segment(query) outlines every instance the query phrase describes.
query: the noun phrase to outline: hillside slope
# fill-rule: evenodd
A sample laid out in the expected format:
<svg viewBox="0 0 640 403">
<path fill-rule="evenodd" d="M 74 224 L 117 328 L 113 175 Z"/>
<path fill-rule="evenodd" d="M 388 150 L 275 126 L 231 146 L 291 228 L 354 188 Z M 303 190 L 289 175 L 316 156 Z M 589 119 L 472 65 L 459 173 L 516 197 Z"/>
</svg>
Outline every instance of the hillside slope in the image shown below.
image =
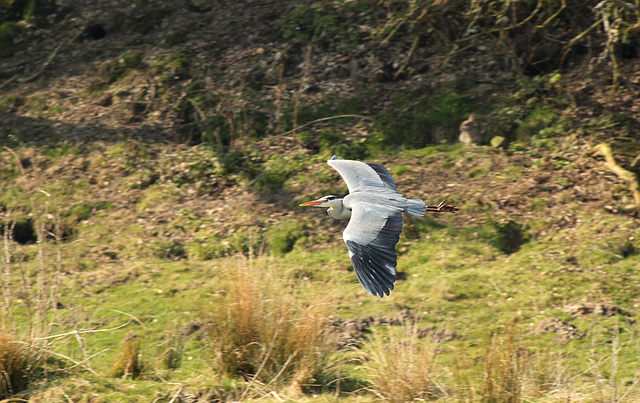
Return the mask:
<svg viewBox="0 0 640 403">
<path fill-rule="evenodd" d="M 450 401 L 636 401 L 640 244 L 639 226 L 631 184 L 612 170 L 597 145 L 608 143 L 618 164 L 633 173 L 637 170 L 640 76 L 637 61 L 634 9 L 613 1 L 603 6 L 498 2 L 502 7 L 470 2 L 346 1 L 189 1 L 60 1 L 55 8 L 23 20 L 2 8 L 0 75 L 0 222 L 3 234 L 1 363 L 20 356 L 0 394 L 36 401 L 237 401 L 241 400 L 360 401 L 428 399 Z M 346 186 L 325 161 L 333 155 L 385 164 L 390 169 L 402 195 L 435 204 L 445 198 L 462 209 L 457 215 L 406 217 L 400 244 L 397 288 L 384 300 L 372 297 L 359 287 L 340 236 L 345 224 L 331 220 L 322 210 L 297 208 L 298 204 L 325 194 L 346 194 Z M 479 146 L 458 143 L 462 123 L 481 137 Z M 626 34 L 614 38 L 610 26 Z"/>
</svg>

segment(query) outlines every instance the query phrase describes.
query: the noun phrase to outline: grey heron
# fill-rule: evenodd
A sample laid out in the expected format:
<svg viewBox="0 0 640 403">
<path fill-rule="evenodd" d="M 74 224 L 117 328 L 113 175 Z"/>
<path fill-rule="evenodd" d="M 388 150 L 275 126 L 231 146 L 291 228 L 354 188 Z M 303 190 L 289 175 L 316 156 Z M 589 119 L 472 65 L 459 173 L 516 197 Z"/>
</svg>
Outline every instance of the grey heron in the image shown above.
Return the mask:
<svg viewBox="0 0 640 403">
<path fill-rule="evenodd" d="M 304 206 L 328 207 L 328 215 L 335 219 L 351 219 L 343 232 L 343 238 L 346 244 L 352 264 L 359 282 L 368 293 L 382 297 L 389 295 L 394 286 L 397 262 L 395 248 L 402 230 L 402 212 L 415 216 L 423 216 L 426 211 L 441 212 L 456 212 L 458 208 L 446 204 L 446 199 L 436 206 L 428 206 L 420 199 L 407 199 L 397 192 L 395 180 L 384 165 L 338 158 L 334 155 L 327 163 L 338 172 L 346 183 L 350 194 L 342 198 L 332 195 L 325 196 L 299 205 Z"/>
</svg>

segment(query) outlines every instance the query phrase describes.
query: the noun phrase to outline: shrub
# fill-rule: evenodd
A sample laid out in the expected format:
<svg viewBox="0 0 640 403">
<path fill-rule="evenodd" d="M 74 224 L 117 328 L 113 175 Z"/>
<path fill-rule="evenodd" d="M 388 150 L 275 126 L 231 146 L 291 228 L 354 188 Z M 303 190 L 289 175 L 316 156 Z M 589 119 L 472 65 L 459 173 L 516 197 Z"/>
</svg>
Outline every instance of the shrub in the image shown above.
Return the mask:
<svg viewBox="0 0 640 403">
<path fill-rule="evenodd" d="M 472 110 L 471 101 L 468 96 L 462 95 L 452 91 L 442 91 L 433 95 L 425 96 L 418 96 L 408 93 L 396 98 L 393 105 L 376 120 L 376 127 L 379 133 L 382 144 L 390 146 L 403 146 L 413 148 L 421 148 L 431 144 L 439 144 L 445 142 L 451 142 L 457 139 L 460 125 Z"/>
<path fill-rule="evenodd" d="M 38 24 L 43 22 L 46 16 L 56 11 L 56 0 L 42 0 L 38 1 L 28 0 L 0 0 L 0 22 L 11 21 L 29 20 Z"/>
<path fill-rule="evenodd" d="M 321 150 L 327 155 L 336 155 L 342 158 L 346 159 L 361 160 L 366 158 L 369 154 L 365 142 L 353 141 L 346 138 L 345 134 L 333 129 L 327 129 L 319 133 L 318 138 L 318 142 Z"/>
<path fill-rule="evenodd" d="M 306 156 L 300 152 L 296 152 L 286 156 L 274 155 L 259 167 L 261 171 L 252 182 L 257 190 L 268 191 L 275 193 L 281 191 L 285 186 L 286 181 L 291 177 L 302 170 L 304 166 L 301 161 L 305 161 L 301 157 Z"/>
<path fill-rule="evenodd" d="M 222 241 L 219 236 L 206 234 L 208 236 L 200 236 L 196 235 L 195 239 L 189 242 L 185 248 L 188 258 L 194 260 L 211 260 L 215 258 L 223 256 L 229 252 L 230 247 L 222 243 Z"/>
<path fill-rule="evenodd" d="M 362 35 L 350 18 L 346 16 L 345 10 L 340 10 L 329 3 L 316 2 L 312 5 L 298 4 L 294 10 L 284 16 L 279 22 L 280 33 L 284 39 L 295 39 L 302 42 L 311 42 L 323 47 L 329 48 L 334 47 L 336 43 L 341 43 L 336 39 L 340 38 L 343 41 L 357 41 Z"/>
<path fill-rule="evenodd" d="M 520 224 L 512 220 L 502 223 L 495 223 L 494 227 L 496 231 L 496 235 L 493 241 L 494 246 L 506 254 L 510 254 L 519 250 L 522 245 L 528 241 L 529 237 L 524 227 Z"/>
<path fill-rule="evenodd" d="M 302 227 L 300 223 L 292 220 L 288 220 L 270 228 L 266 235 L 267 240 L 270 252 L 271 251 L 278 254 L 284 254 L 290 252 L 293 248 L 297 240 L 302 237 Z"/>
</svg>

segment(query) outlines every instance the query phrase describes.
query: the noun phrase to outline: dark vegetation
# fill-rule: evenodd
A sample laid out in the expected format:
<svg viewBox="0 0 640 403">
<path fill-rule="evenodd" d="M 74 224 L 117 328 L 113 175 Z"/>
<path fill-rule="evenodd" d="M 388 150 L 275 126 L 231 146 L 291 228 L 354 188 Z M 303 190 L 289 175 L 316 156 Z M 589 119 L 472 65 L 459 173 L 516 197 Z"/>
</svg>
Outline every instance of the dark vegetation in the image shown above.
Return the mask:
<svg viewBox="0 0 640 403">
<path fill-rule="evenodd" d="M 538 0 L 512 2 L 373 0 L 337 1 L 90 1 L 0 0 L 0 252 L 2 331 L 0 339 L 0 397 L 39 401 L 220 401 L 260 399 L 390 401 L 430 400 L 475 402 L 636 401 L 640 395 L 637 364 L 640 248 L 638 229 L 640 96 L 640 10 L 637 3 L 614 0 L 578 2 Z M 301 212 L 298 203 L 326 194 L 344 194 L 346 187 L 324 161 L 332 156 L 381 162 L 390 168 L 402 193 L 434 204 L 445 198 L 462 209 L 456 216 L 405 219 L 396 291 L 382 301 L 366 295 L 358 286 L 339 235 L 342 227 L 319 211 Z M 474 146 L 458 142 L 461 131 L 476 139 Z"/>
</svg>

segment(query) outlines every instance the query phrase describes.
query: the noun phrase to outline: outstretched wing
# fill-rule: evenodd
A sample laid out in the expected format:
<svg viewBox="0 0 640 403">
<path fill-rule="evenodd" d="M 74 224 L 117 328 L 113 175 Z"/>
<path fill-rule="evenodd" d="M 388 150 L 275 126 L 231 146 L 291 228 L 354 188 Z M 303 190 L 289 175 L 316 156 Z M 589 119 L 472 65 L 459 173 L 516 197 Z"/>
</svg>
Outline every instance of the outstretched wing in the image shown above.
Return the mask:
<svg viewBox="0 0 640 403">
<path fill-rule="evenodd" d="M 361 202 L 352 207 L 352 214 L 349 223 L 343 233 L 343 238 L 347 246 L 354 270 L 360 283 L 368 293 L 382 297 L 389 294 L 394 287 L 397 259 L 395 248 L 402 230 L 402 215 L 400 211 L 369 203 Z"/>
<path fill-rule="evenodd" d="M 385 187 L 396 192 L 396 184 L 390 172 L 383 165 L 358 161 L 340 159 L 333 155 L 333 159 L 328 160 L 328 164 L 336 170 L 340 174 L 347 185 L 350 193 L 355 191 L 362 187 L 368 186 L 371 187 Z"/>
</svg>

